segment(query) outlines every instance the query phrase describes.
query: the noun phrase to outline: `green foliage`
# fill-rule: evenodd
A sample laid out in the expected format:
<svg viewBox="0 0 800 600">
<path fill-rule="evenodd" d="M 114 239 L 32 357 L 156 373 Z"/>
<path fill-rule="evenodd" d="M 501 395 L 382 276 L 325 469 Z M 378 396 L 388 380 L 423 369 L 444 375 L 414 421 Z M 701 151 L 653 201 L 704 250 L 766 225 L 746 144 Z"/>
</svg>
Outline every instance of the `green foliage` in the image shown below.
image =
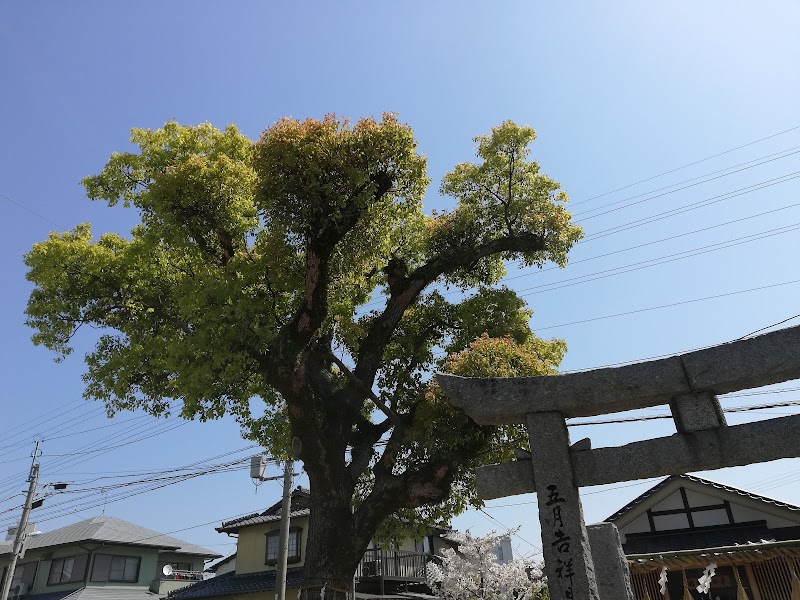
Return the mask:
<svg viewBox="0 0 800 600">
<path fill-rule="evenodd" d="M 366 536 L 374 534 L 376 514 L 399 517 L 383 521 L 388 538 L 407 527 L 441 522 L 475 502 L 471 468 L 509 456 L 513 446 L 527 444 L 518 428 L 481 428 L 445 401 L 429 377 L 434 369 L 470 376 L 544 375 L 554 373 L 566 349 L 563 340 L 539 340 L 530 329 L 531 312 L 513 291 L 497 286 L 507 260 L 538 266 L 549 260 L 563 266 L 581 230 L 570 222 L 565 193 L 528 158 L 534 130 L 506 122 L 477 139 L 479 164 L 460 164 L 442 180 L 441 191 L 458 200 L 453 212 L 429 215 L 422 213 L 422 198 L 429 181 L 411 129 L 389 114 L 380 119 L 280 120 L 253 143 L 232 126 L 220 131 L 208 124 L 190 127 L 169 123 L 159 130 L 132 130 L 138 152 L 113 154 L 102 172 L 83 181 L 90 198 L 137 209 L 142 220 L 127 237 L 108 233 L 95 238 L 87 223 L 36 244 L 24 258 L 34 287 L 27 308 L 27 323 L 35 330 L 33 341 L 54 351 L 60 360 L 71 352 L 71 339 L 84 324 L 101 330 L 94 349 L 87 357 L 86 397 L 102 400 L 110 412 L 142 408 L 156 415 L 168 414 L 174 399 L 183 418 L 210 419 L 233 413 L 247 434 L 278 456 L 286 453 L 292 434 L 301 438 L 312 487 L 349 490 L 355 503 L 377 507 L 364 513 Z M 475 292 L 454 302 L 430 287 L 439 281 Z M 339 472 L 339 488 L 325 477 Z"/>
<path fill-rule="evenodd" d="M 567 252 L 582 235 L 581 228 L 570 224 L 570 215 L 563 206 L 567 199 L 559 184 L 541 173 L 538 162 L 526 160 L 530 153 L 528 146 L 536 138 L 534 129 L 507 121 L 493 129 L 491 135 L 475 137 L 481 164 L 462 163 L 444 177 L 439 192 L 459 199 L 458 208 L 451 213 L 440 216 L 434 235 L 429 239 L 430 250 L 436 253 L 451 245 L 479 245 L 502 235 L 517 236 L 532 233 L 545 237 L 545 248 L 519 253 L 507 252 L 495 254 L 466 269 L 458 271 L 450 277 L 470 285 L 495 282 L 505 273 L 501 261 L 519 259 L 526 265 L 542 265 L 547 259 L 563 267 L 567 261 Z"/>
</svg>

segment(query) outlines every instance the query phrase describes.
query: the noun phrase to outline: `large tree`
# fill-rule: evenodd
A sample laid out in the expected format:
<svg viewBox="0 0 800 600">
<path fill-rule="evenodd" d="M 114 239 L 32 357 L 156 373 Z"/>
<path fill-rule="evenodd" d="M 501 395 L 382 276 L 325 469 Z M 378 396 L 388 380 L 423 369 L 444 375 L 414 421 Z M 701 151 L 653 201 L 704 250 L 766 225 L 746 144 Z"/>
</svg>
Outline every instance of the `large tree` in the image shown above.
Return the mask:
<svg viewBox="0 0 800 600">
<path fill-rule="evenodd" d="M 389 536 L 393 525 L 440 522 L 472 501 L 470 471 L 479 463 L 497 459 L 525 440 L 518 430 L 481 427 L 443 401 L 429 374 L 436 369 L 471 375 L 529 375 L 553 373 L 566 348 L 562 340 L 539 340 L 529 329 L 531 313 L 513 291 L 499 285 L 507 260 L 529 265 L 566 264 L 568 251 L 581 235 L 563 205 L 567 195 L 528 158 L 535 130 L 505 122 L 477 140 L 478 164 L 460 164 L 444 177 L 440 192 L 457 200 L 454 210 L 427 215 L 421 209 L 427 183 L 425 158 L 417 153 L 412 130 L 389 114 L 380 119 L 279 120 L 254 143 L 232 126 L 221 131 L 207 124 L 190 127 L 169 123 L 159 130 L 132 130 L 138 152 L 114 153 L 100 174 L 84 179 L 89 198 L 136 208 L 142 221 L 126 236 L 108 233 L 95 238 L 87 223 L 36 244 L 25 258 L 34 287 L 26 310 L 35 341 L 66 357 L 75 332 L 86 323 L 102 332 L 87 358 L 86 397 L 104 401 L 110 412 L 143 408 L 156 416 L 168 414 L 172 400 L 180 401 L 180 417 L 206 419 L 233 413 L 247 433 L 276 454 L 285 454 L 296 436 L 312 489 L 307 584 L 323 585 L 332 596 L 346 587 L 369 541 L 382 529 Z"/>
</svg>

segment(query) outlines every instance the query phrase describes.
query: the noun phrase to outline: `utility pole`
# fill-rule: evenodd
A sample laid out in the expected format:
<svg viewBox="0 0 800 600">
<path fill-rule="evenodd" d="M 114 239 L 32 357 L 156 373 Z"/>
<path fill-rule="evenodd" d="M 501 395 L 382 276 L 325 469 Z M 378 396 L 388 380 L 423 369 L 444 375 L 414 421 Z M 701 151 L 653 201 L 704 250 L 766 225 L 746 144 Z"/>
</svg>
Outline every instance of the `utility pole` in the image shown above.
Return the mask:
<svg viewBox="0 0 800 600">
<path fill-rule="evenodd" d="M 293 459 L 287 459 L 284 466 L 283 485 L 283 494 L 281 508 L 281 515 L 279 539 L 279 550 L 277 567 L 276 592 L 276 600 L 285 600 L 286 596 L 286 590 L 289 528 L 290 520 Z"/>
<path fill-rule="evenodd" d="M 36 489 L 38 479 L 39 465 L 36 461 L 38 455 L 39 441 L 36 441 L 36 445 L 33 455 L 32 464 L 28 479 L 29 487 L 21 518 L 16 533 L 12 552 L 11 561 L 7 568 L 6 575 L 0 596 L 0 600 L 8 600 L 9 593 L 17 562 L 20 556 L 27 535 L 26 531 Z"/>
</svg>

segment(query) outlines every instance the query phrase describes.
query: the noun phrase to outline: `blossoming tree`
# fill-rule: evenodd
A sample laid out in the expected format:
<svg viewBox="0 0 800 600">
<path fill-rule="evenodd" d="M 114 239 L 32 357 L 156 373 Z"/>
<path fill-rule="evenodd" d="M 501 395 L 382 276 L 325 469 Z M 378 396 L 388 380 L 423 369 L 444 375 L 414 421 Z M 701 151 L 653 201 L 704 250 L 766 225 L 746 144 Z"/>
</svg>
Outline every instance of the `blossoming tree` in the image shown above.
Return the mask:
<svg viewBox="0 0 800 600">
<path fill-rule="evenodd" d="M 473 537 L 468 533 L 451 535 L 450 539 L 458 544 L 458 550 L 448 548 L 443 550 L 440 564 L 432 563 L 428 565 L 428 583 L 439 595 L 449 600 L 544 600 L 549 598 L 541 563 L 527 564 L 521 560 L 501 563 L 497 560 L 496 550 L 502 538 L 493 532 L 483 537 Z"/>
</svg>

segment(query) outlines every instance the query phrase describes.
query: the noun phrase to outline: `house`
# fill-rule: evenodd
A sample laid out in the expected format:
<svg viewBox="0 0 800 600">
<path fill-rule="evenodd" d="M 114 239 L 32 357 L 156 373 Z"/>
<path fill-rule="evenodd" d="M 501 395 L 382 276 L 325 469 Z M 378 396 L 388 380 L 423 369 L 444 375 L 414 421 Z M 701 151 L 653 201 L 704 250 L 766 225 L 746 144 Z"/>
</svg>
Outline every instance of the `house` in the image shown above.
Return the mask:
<svg viewBox="0 0 800 600">
<path fill-rule="evenodd" d="M 206 567 L 205 572 L 213 574 L 215 576 L 221 576 L 227 573 L 235 572 L 236 562 L 236 552 Z"/>
<path fill-rule="evenodd" d="M 216 531 L 237 536 L 237 553 L 212 566 L 217 576 L 170 594 L 170 600 L 197 598 L 220 598 L 235 600 L 247 593 L 247 600 L 274 600 L 282 503 L 278 502 L 263 512 L 223 523 Z M 425 576 L 427 563 L 442 547 L 453 545 L 441 536 L 446 530 L 437 530 L 419 540 L 405 540 L 395 548 L 385 549 L 371 543 L 358 567 L 355 576 L 357 594 L 380 595 L 384 596 L 401 593 L 429 593 Z M 307 550 L 310 507 L 310 491 L 299 487 L 291 493 L 291 503 L 287 573 L 287 589 L 299 590 L 303 582 L 303 568 Z"/>
<path fill-rule="evenodd" d="M 222 556 L 215 552 L 117 518 L 103 515 L 27 538 L 24 556 L 17 564 L 13 576 L 11 598 L 29 598 L 33 600 L 85 600 L 93 598 L 113 598 L 117 600 L 157 598 L 202 578 L 204 561 Z M 5 577 L 14 543 L 7 541 L 0 543 L 0 569 Z"/>
<path fill-rule="evenodd" d="M 684 598 L 684 584 L 694 598 L 736 600 L 740 582 L 750 600 L 789 600 L 793 570 L 800 575 L 800 507 L 691 475 L 678 475 L 667 477 L 605 520 L 617 525 L 631 572 L 631 580 L 637 600 L 661 598 L 658 580 L 663 568 L 667 569 L 667 586 L 671 599 Z M 705 570 L 712 563 L 717 564 L 708 594 L 700 595 L 695 589 Z"/>
</svg>

